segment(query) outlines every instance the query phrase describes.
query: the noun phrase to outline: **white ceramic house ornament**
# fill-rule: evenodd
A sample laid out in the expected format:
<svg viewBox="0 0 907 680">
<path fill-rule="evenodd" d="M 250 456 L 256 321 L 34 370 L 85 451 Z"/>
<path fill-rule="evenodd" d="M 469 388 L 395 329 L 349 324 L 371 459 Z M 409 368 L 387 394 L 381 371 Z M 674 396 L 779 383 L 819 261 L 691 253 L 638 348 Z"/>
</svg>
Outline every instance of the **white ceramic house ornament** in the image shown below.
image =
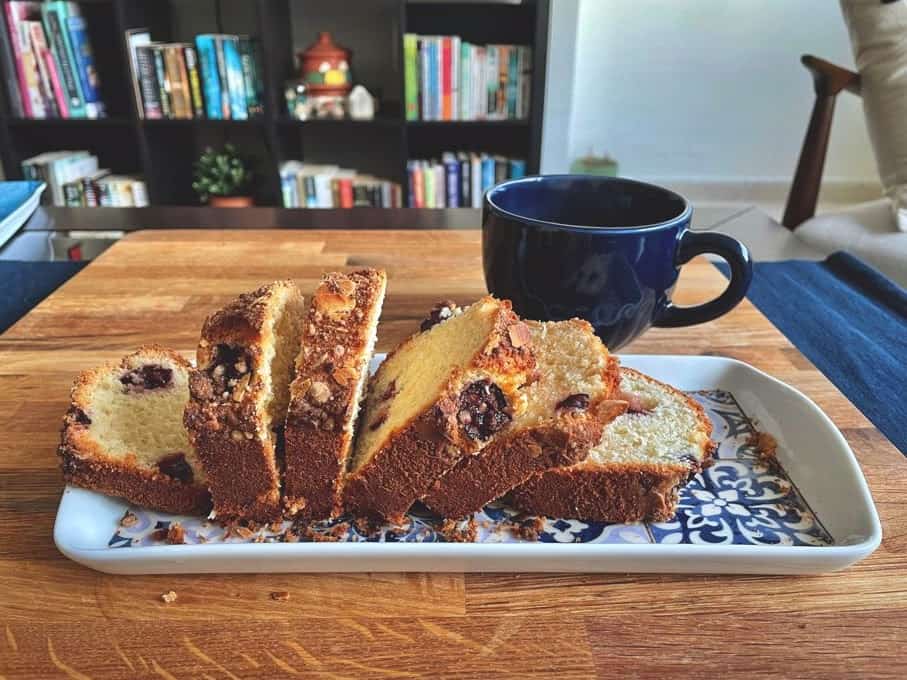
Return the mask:
<svg viewBox="0 0 907 680">
<path fill-rule="evenodd" d="M 349 114 L 352 119 L 359 120 L 370 120 L 374 118 L 375 112 L 375 104 L 372 96 L 364 86 L 360 85 L 355 85 L 348 97 L 348 104 Z"/>
</svg>

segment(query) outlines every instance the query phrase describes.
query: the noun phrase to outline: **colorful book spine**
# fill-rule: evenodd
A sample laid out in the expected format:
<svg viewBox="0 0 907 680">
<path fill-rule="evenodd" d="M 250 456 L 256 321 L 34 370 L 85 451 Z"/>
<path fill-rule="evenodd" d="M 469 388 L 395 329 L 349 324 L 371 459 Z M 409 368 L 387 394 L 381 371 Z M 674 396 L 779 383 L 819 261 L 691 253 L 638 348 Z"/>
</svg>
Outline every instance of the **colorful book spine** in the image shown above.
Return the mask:
<svg viewBox="0 0 907 680">
<path fill-rule="evenodd" d="M 242 67 L 243 82 L 246 99 L 246 108 L 249 117 L 259 116 L 263 114 L 263 95 L 262 80 L 258 68 L 258 61 L 255 55 L 255 44 L 248 38 L 243 36 L 238 39 L 238 46 Z"/>
<path fill-rule="evenodd" d="M 41 80 L 36 57 L 32 49 L 29 33 L 28 21 L 20 21 L 17 26 L 21 48 L 21 54 L 22 64 L 25 77 L 26 89 L 33 118 L 46 118 L 48 114 L 45 100 L 42 94 Z"/>
<path fill-rule="evenodd" d="M 224 48 L 224 36 L 215 35 L 215 50 L 218 75 L 220 86 L 222 119 L 231 119 L 230 92 L 230 84 L 227 74 L 226 62 Z"/>
<path fill-rule="evenodd" d="M 421 38 L 418 45 L 419 49 L 420 75 L 420 108 L 422 120 L 431 120 L 431 109 L 429 101 L 430 93 L 429 77 L 430 71 L 430 66 L 429 41 L 425 38 Z"/>
<path fill-rule="evenodd" d="M 460 182 L 460 190 L 459 203 L 461 207 L 471 207 L 472 203 L 471 189 L 472 191 L 471 165 L 468 157 L 464 154 L 459 154 L 458 158 Z"/>
<path fill-rule="evenodd" d="M 481 161 L 482 177 L 482 189 L 483 193 L 495 185 L 495 161 L 491 157 L 483 156 Z"/>
<path fill-rule="evenodd" d="M 78 14 L 78 6 L 73 3 L 58 1 L 43 3 L 41 7 L 44 22 L 48 27 L 48 34 L 54 47 L 55 56 L 62 72 L 65 88 L 69 98 L 69 108 L 70 117 L 77 118 L 85 118 L 87 114 L 85 106 L 85 98 L 76 69 L 76 56 L 66 22 L 71 12 L 74 16 Z"/>
<path fill-rule="evenodd" d="M 6 22 L 6 28 L 8 32 L 11 53 L 15 66 L 16 78 L 18 85 L 18 93 L 21 103 L 22 115 L 29 118 L 36 117 L 31 99 L 25 67 L 25 53 L 29 51 L 28 40 L 23 46 L 19 22 L 22 14 L 26 11 L 25 3 L 19 2 L 5 2 L 4 6 Z M 38 3 L 31 3 L 35 8 L 39 9 Z"/>
<path fill-rule="evenodd" d="M 24 117 L 23 100 L 18 87 L 17 72 L 17 66 L 13 51 L 11 38 L 4 14 L 0 14 L 0 62 L 2 62 L 2 71 L 5 76 L 6 94 L 12 117 L 19 118 Z"/>
<path fill-rule="evenodd" d="M 191 118 L 191 102 L 188 90 L 188 82 L 184 83 L 180 61 L 182 56 L 182 49 L 178 46 L 169 44 L 162 46 L 166 79 L 169 84 L 170 104 L 172 118 L 179 119 L 186 119 Z"/>
<path fill-rule="evenodd" d="M 158 84 L 159 96 L 163 117 L 168 119 L 172 117 L 172 105 L 170 95 L 170 90 L 171 86 L 166 71 L 163 46 L 159 45 L 152 45 L 156 79 Z"/>
<path fill-rule="evenodd" d="M 163 115 L 162 104 L 160 97 L 160 90 L 156 74 L 154 51 L 154 47 L 150 45 L 140 45 L 135 48 L 136 54 L 136 76 L 138 80 L 144 117 L 148 119 L 161 119 Z"/>
<path fill-rule="evenodd" d="M 509 63 L 507 70 L 507 104 L 506 109 L 508 118 L 513 119 L 517 118 L 517 85 L 519 74 L 519 52 L 517 48 L 513 47 L 508 49 Z"/>
<path fill-rule="evenodd" d="M 417 38 L 416 34 L 405 34 L 403 39 L 404 61 L 405 116 L 407 120 L 418 120 L 419 116 Z"/>
<path fill-rule="evenodd" d="M 445 175 L 446 199 L 446 207 L 455 208 L 460 206 L 459 196 L 460 184 L 459 164 L 453 156 L 449 156 L 443 161 Z"/>
<path fill-rule="evenodd" d="M 52 57 L 49 52 L 46 42 L 42 25 L 39 21 L 27 21 L 32 51 L 36 60 L 40 81 L 41 91 L 49 117 L 66 117 L 60 106 L 61 102 L 65 107 L 65 101 L 61 90 L 57 98 L 57 92 L 60 88 L 58 79 L 56 89 L 53 84 L 56 77 L 55 69 L 53 73 L 48 66 L 54 66 Z"/>
<path fill-rule="evenodd" d="M 205 118 L 205 108 L 202 94 L 201 81 L 199 73 L 197 53 L 193 46 L 188 44 L 183 46 L 184 60 L 188 78 L 190 95 L 193 113 L 193 118 Z"/>
<path fill-rule="evenodd" d="M 221 91 L 221 86 L 218 69 L 216 43 L 213 35 L 198 35 L 195 39 L 199 60 L 204 94 L 205 108 L 208 119 L 223 119 L 223 115 Z"/>
<path fill-rule="evenodd" d="M 526 164 L 524 160 L 516 159 L 510 159 L 508 162 L 509 166 L 508 171 L 508 179 L 518 179 L 524 177 L 526 174 Z"/>
<path fill-rule="evenodd" d="M 104 106 L 100 92 L 100 84 L 92 48 L 90 43 L 84 18 L 78 14 L 74 15 L 71 12 L 67 19 L 67 27 L 73 51 L 74 58 L 85 106 L 86 116 L 90 118 L 96 118 L 104 115 Z"/>
<path fill-rule="evenodd" d="M 238 47 L 238 39 L 234 36 L 224 36 L 223 41 L 224 65 L 226 72 L 229 95 L 230 117 L 236 120 L 248 120 L 248 113 L 241 56 Z"/>
<path fill-rule="evenodd" d="M 426 207 L 425 202 L 425 198 L 424 171 L 421 163 L 417 162 L 414 165 L 413 175 L 414 193 L 413 199 L 414 207 L 418 208 L 422 208 Z"/>
</svg>

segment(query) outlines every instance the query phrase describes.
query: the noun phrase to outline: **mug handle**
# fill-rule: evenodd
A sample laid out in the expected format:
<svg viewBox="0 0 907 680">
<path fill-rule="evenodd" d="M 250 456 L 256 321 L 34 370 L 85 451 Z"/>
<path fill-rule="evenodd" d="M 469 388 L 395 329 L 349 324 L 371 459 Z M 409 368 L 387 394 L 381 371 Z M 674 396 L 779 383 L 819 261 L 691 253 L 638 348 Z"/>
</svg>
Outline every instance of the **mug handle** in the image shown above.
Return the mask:
<svg viewBox="0 0 907 680">
<path fill-rule="evenodd" d="M 733 238 L 724 234 L 713 232 L 696 232 L 688 230 L 681 235 L 675 259 L 677 267 L 686 263 L 696 256 L 707 253 L 713 253 L 725 260 L 730 266 L 731 274 L 728 286 L 717 298 L 699 305 L 684 307 L 676 306 L 669 302 L 664 310 L 653 323 L 657 327 L 681 327 L 707 322 L 719 317 L 732 309 L 744 298 L 752 279 L 752 259 L 745 245 Z"/>
</svg>

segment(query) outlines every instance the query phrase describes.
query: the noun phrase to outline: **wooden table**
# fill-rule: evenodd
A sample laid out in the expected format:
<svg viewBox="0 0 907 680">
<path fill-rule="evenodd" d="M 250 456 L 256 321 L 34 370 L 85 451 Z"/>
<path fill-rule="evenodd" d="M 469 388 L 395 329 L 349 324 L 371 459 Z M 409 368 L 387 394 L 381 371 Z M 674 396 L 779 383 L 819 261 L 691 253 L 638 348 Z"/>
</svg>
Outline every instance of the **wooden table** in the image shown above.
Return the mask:
<svg viewBox="0 0 907 680">
<path fill-rule="evenodd" d="M 651 330 L 628 350 L 641 353 L 719 354 L 744 360 L 797 387 L 814 399 L 843 431 L 860 460 L 881 514 L 885 539 L 873 557 L 841 573 L 818 577 L 490 574 L 207 575 L 122 577 L 100 574 L 62 558 L 52 543 L 52 525 L 62 485 L 54 451 L 71 379 L 79 369 L 119 356 L 143 342 L 160 341 L 191 355 L 203 317 L 233 295 L 275 278 L 292 277 L 308 292 L 325 269 L 369 265 L 388 268 L 390 283 L 378 348 L 384 351 L 409 332 L 435 300 L 448 297 L 465 303 L 483 294 L 478 232 L 145 231 L 132 234 L 105 253 L 0 338 L 0 654 L 0 676 L 219 678 L 329 675 L 333 677 L 487 676 L 491 675 L 583 677 L 599 674 L 666 676 L 672 674 L 725 677 L 762 671 L 797 677 L 907 676 L 907 461 L 749 302 L 714 323 L 685 329 Z M 712 266 L 701 260 L 685 268 L 677 299 L 688 304 L 714 295 L 725 282 Z M 270 591 L 289 591 L 287 603 L 270 600 Z M 159 595 L 171 589 L 180 599 L 167 606 Z"/>
</svg>

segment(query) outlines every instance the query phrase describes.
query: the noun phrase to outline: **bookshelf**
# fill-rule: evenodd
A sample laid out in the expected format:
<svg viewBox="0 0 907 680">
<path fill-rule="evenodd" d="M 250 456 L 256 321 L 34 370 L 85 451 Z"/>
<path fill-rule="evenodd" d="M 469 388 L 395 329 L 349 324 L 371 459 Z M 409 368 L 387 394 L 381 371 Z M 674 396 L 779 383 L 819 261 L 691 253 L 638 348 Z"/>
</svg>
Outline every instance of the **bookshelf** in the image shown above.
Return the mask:
<svg viewBox="0 0 907 680">
<path fill-rule="evenodd" d="M 525 158 L 529 175 L 539 171 L 548 28 L 549 0 L 519 0 L 440 2 L 432 0 L 217 0 L 83 0 L 79 3 L 88 24 L 108 117 L 100 119 L 13 119 L 4 91 L 0 95 L 0 159 L 7 179 L 21 178 L 20 161 L 41 152 L 60 149 L 88 149 L 115 172 L 144 174 L 152 206 L 190 206 L 199 204 L 191 186 L 192 163 L 206 146 L 220 146 L 230 141 L 249 157 L 256 178 L 253 191 L 257 206 L 281 206 L 279 162 L 290 159 L 337 164 L 399 182 L 406 189 L 406 161 L 410 158 L 429 158 L 447 150 L 474 150 Z M 142 120 L 134 102 L 125 31 L 148 26 L 155 40 L 190 41 L 200 32 L 248 34 L 258 42 L 264 90 L 264 116 L 248 120 Z M 523 44 L 532 46 L 531 102 L 528 120 L 482 121 L 405 121 L 403 107 L 403 33 L 456 34 L 470 42 Z M 287 115 L 283 92 L 285 82 L 296 77 L 294 53 L 310 44 L 321 30 L 331 31 L 337 42 L 352 50 L 354 81 L 365 85 L 381 104 L 375 120 L 294 120 Z"/>
</svg>

